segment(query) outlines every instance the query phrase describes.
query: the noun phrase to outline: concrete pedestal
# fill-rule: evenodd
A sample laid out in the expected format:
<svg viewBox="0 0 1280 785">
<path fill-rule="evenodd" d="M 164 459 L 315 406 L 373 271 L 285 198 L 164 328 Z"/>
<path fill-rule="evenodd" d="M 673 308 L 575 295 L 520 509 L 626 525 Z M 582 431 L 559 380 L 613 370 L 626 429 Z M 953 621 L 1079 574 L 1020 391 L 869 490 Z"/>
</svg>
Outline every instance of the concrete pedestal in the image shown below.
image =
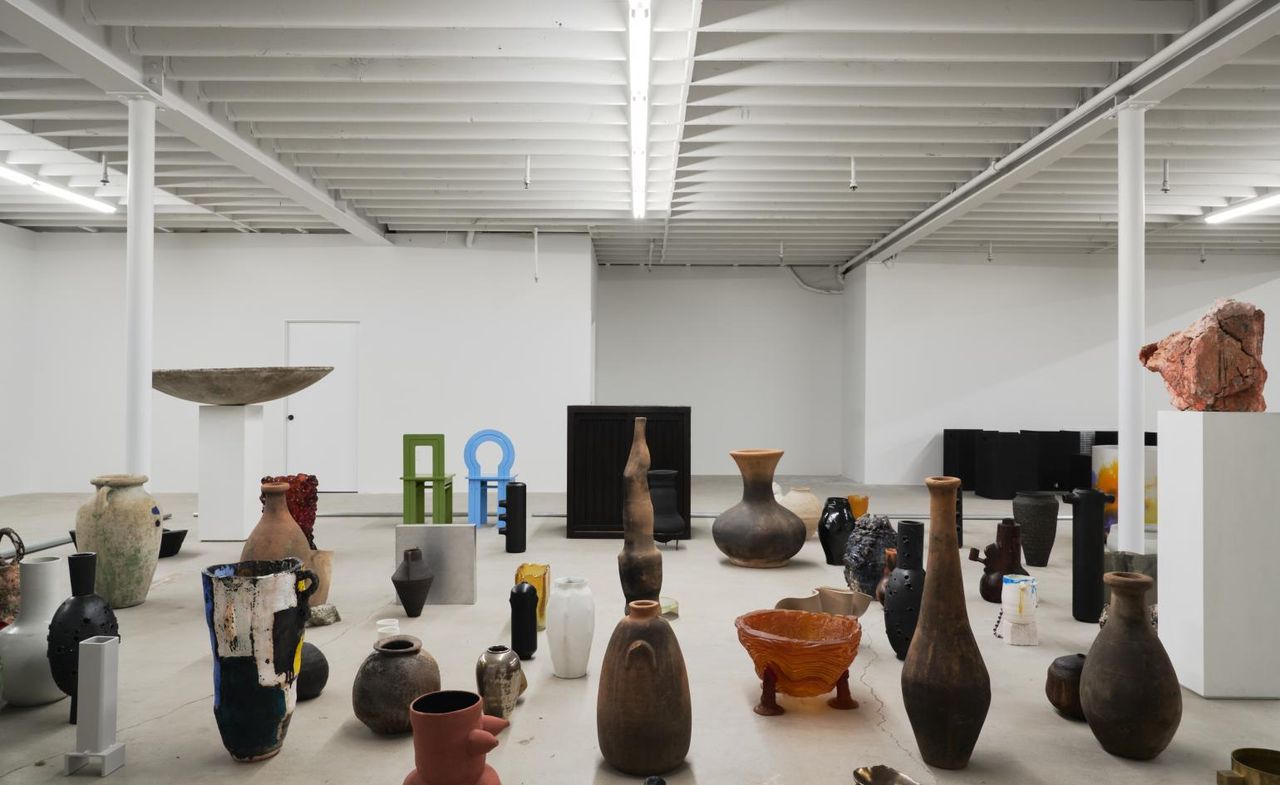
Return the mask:
<svg viewBox="0 0 1280 785">
<path fill-rule="evenodd" d="M 394 565 L 398 565 L 406 549 L 417 547 L 423 551 L 423 557 L 435 577 L 426 600 L 427 605 L 475 604 L 477 595 L 476 546 L 476 525 L 469 523 L 452 524 L 400 524 L 396 526 L 395 540 Z"/>
<path fill-rule="evenodd" d="M 1159 551 L 1163 576 L 1159 609 L 1159 634 L 1183 686 L 1207 698 L 1280 698 L 1280 668 L 1275 667 L 1276 652 L 1280 650 L 1280 571 L 1274 562 L 1280 551 L 1280 525 L 1275 508 L 1274 489 L 1280 474 L 1280 413 L 1216 413 L 1160 411 L 1159 415 Z"/>
<path fill-rule="evenodd" d="M 261 515 L 260 486 L 263 473 L 263 407 L 259 405 L 231 406 L 201 405 L 199 417 L 198 492 L 199 532 L 201 541 L 244 541 Z"/>
</svg>

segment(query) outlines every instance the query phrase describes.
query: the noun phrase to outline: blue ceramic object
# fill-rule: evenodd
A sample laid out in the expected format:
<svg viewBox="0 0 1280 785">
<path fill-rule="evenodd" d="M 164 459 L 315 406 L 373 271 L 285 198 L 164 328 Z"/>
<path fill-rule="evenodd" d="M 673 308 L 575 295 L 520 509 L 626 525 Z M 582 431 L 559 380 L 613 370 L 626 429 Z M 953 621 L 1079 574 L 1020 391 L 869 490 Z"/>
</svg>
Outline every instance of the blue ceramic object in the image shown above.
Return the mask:
<svg viewBox="0 0 1280 785">
<path fill-rule="evenodd" d="M 507 484 L 515 477 L 511 474 L 515 459 L 515 451 L 512 441 L 503 433 L 494 429 L 484 429 L 474 434 L 467 442 L 464 448 L 464 459 L 468 474 L 468 521 L 476 525 L 484 525 L 487 520 L 487 491 L 491 485 L 496 486 L 499 503 L 506 499 Z M 495 474 L 483 475 L 476 453 L 479 447 L 485 443 L 496 443 L 503 453 Z"/>
</svg>

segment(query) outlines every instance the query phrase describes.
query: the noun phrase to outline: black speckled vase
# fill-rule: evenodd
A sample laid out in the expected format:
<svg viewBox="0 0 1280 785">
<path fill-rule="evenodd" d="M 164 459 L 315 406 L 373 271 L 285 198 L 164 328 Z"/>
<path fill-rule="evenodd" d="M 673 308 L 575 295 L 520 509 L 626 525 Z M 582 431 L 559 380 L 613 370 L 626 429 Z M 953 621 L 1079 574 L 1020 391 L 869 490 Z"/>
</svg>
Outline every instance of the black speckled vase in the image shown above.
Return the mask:
<svg viewBox="0 0 1280 785">
<path fill-rule="evenodd" d="M 924 524 L 918 521 L 903 520 L 898 524 L 897 565 L 890 575 L 885 594 L 884 607 L 886 635 L 898 659 L 903 661 L 906 657 L 918 620 L 926 573 L 923 562 L 923 548 Z"/>
<path fill-rule="evenodd" d="M 72 596 L 62 603 L 54 615 L 49 626 L 47 655 L 55 682 L 62 691 L 71 697 L 70 723 L 75 724 L 77 720 L 78 667 L 79 645 L 81 641 L 98 636 L 119 636 L 118 623 L 113 610 L 105 599 L 94 593 L 96 570 L 96 552 L 76 553 L 68 557 L 72 590 Z"/>
</svg>

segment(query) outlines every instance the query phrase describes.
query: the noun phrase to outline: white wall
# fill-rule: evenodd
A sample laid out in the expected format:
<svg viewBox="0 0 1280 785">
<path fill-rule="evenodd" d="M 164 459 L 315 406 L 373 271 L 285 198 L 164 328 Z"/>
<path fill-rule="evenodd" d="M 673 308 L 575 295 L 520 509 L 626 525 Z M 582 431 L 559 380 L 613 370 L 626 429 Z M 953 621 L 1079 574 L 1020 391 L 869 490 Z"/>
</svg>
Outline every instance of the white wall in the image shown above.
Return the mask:
<svg viewBox="0 0 1280 785">
<path fill-rule="evenodd" d="M 449 470 L 465 477 L 461 454 L 466 438 L 480 428 L 496 427 L 512 437 L 517 451 L 516 472 L 536 491 L 562 491 L 565 486 L 565 405 L 591 402 L 591 245 L 586 235 L 541 235 L 539 283 L 534 283 L 531 239 L 481 234 L 472 249 L 462 247 L 462 237 L 420 236 L 410 245 L 376 249 L 342 236 L 233 235 L 157 235 L 155 367 L 174 368 L 286 364 L 286 319 L 351 319 L 360 321 L 359 489 L 364 492 L 399 492 L 403 432 L 444 432 L 447 438 Z M 31 386 L 37 397 L 29 415 L 37 436 L 27 456 L 29 491 L 83 491 L 91 475 L 120 470 L 123 454 L 123 236 L 44 234 L 38 237 L 39 263 L 31 321 L 24 334 L 39 337 Z M 153 491 L 194 491 L 197 477 L 197 405 L 154 393 Z M 266 469 L 283 472 L 283 402 L 266 406 Z"/>
<path fill-rule="evenodd" d="M 844 477 L 861 478 L 866 474 L 865 452 L 866 432 L 866 392 L 867 290 L 866 267 L 859 267 L 845 276 L 843 303 L 843 335 L 844 359 L 842 387 L 842 472 Z"/>
<path fill-rule="evenodd" d="M 843 298 L 803 291 L 783 270 L 751 268 L 727 269 L 671 268 L 648 271 L 637 268 L 603 268 L 599 274 L 597 375 L 596 396 L 599 404 L 691 405 L 692 409 L 692 473 L 737 475 L 729 450 L 750 447 L 774 447 L 786 450 L 778 473 L 836 475 L 842 471 L 841 427 Z"/>
<path fill-rule="evenodd" d="M 1114 256 L 1063 256 L 1000 254 L 990 263 L 981 255 L 902 254 L 892 266 L 872 265 L 866 270 L 866 427 L 862 451 L 866 472 L 854 478 L 873 483 L 914 483 L 942 469 L 942 428 L 1035 429 L 1115 428 L 1117 424 L 1116 272 Z M 1213 255 L 1202 266 L 1195 255 L 1147 258 L 1147 341 L 1154 341 L 1193 322 L 1217 297 L 1233 297 L 1253 303 L 1280 319 L 1280 258 Z M 1155 430 L 1156 410 L 1172 408 L 1160 377 L 1145 373 L 1148 428 Z M 1270 340 L 1265 362 L 1280 373 L 1280 339 Z"/>
<path fill-rule="evenodd" d="M 32 377 L 29 372 L 31 358 L 35 350 L 33 343 L 34 336 L 28 325 L 36 268 L 36 234 L 0 223 L 0 496 L 20 492 L 27 484 L 27 466 L 24 452 L 28 442 L 27 413 L 28 400 L 39 388 L 40 380 Z"/>
</svg>

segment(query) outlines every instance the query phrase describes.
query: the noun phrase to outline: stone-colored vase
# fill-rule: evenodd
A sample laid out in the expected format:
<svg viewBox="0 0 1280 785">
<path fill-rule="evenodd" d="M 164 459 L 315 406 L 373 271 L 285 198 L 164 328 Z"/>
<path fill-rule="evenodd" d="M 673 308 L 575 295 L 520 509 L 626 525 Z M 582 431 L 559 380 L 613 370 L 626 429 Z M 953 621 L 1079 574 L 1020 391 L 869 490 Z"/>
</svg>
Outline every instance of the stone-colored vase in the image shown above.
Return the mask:
<svg viewBox="0 0 1280 785">
<path fill-rule="evenodd" d="M 243 546 L 240 561 L 273 561 L 292 557 L 300 561 L 304 569 L 310 570 L 316 551 L 312 550 L 305 534 L 291 515 L 287 507 L 286 494 L 291 486 L 286 482 L 276 483 L 263 483 L 261 487 L 264 504 L 263 514 Z M 317 591 L 328 591 L 317 585 Z"/>
<path fill-rule="evenodd" d="M 20 563 L 25 554 L 24 544 L 17 532 L 10 528 L 0 528 L 0 540 L 8 536 L 13 546 L 14 556 L 7 558 L 0 558 L 0 628 L 12 623 L 16 619 L 20 603 Z"/>
<path fill-rule="evenodd" d="M 488 648 L 478 659 L 476 667 L 476 676 L 478 691 L 483 700 L 483 710 L 486 715 L 508 719 L 516 706 L 519 696 L 523 694 L 527 687 L 527 680 L 516 652 L 505 646 L 495 645 Z"/>
<path fill-rule="evenodd" d="M 626 774 L 642 777 L 662 774 L 676 768 L 684 761 L 689 749 L 692 729 L 691 702 L 685 664 L 677 639 L 669 624 L 659 616 L 659 602 L 636 600 L 614 630 L 602 661 L 597 706 L 597 726 L 599 747 L 605 760 L 616 769 Z"/>
<path fill-rule="evenodd" d="M 47 653 L 47 640 L 50 622 L 63 598 L 68 595 L 68 579 L 63 558 L 47 556 L 29 556 L 21 563 L 21 590 L 23 601 L 18 615 L 14 622 L 0 631 L 0 664 L 3 668 L 3 698 L 6 703 L 19 707 L 39 706 L 62 699 L 64 694 L 54 679 Z"/>
<path fill-rule="evenodd" d="M 546 625 L 547 605 L 549 598 L 551 581 L 549 564 L 531 563 L 523 563 L 516 569 L 513 585 L 524 583 L 529 584 L 537 592 L 536 615 L 537 630 L 544 630 Z"/>
<path fill-rule="evenodd" d="M 371 730 L 380 734 L 406 733 L 410 730 L 409 706 L 418 696 L 439 690 L 441 686 L 440 670 L 437 661 L 423 649 L 421 639 L 408 635 L 394 635 L 379 639 L 373 646 L 374 652 L 367 657 L 357 671 L 352 688 L 353 713 Z"/>
<path fill-rule="evenodd" d="M 645 433 L 647 418 L 638 417 L 634 419 L 633 440 L 623 475 L 624 500 L 622 514 L 624 545 L 618 556 L 619 575 L 625 601 L 646 600 L 658 601 L 662 584 L 662 557 L 654 542 L 654 512 L 648 481 L 650 458 Z"/>
<path fill-rule="evenodd" d="M 817 534 L 818 522 L 823 510 L 823 504 L 811 491 L 809 486 L 793 486 L 787 493 L 777 499 L 779 503 L 799 517 L 806 527 L 807 538 L 811 539 Z"/>
<path fill-rule="evenodd" d="M 502 785 L 496 771 L 486 763 L 486 754 L 498 746 L 496 735 L 510 725 L 506 720 L 481 713 L 481 698 L 474 693 L 458 691 L 437 691 L 416 698 L 409 709 L 413 733 L 415 768 L 404 778 L 403 785 Z"/>
<path fill-rule="evenodd" d="M 587 673 L 595 626 L 595 608 L 593 595 L 586 579 L 575 577 L 564 577 L 555 580 L 552 588 L 548 612 L 547 638 L 555 677 L 566 679 L 582 678 Z"/>
<path fill-rule="evenodd" d="M 97 553 L 96 592 L 116 610 L 142 604 L 147 597 L 158 560 L 162 534 L 162 514 L 155 501 L 142 487 L 149 479 L 143 475 L 103 475 L 90 480 L 97 489 L 94 497 L 78 510 L 76 522 L 76 543 L 78 550 Z"/>
<path fill-rule="evenodd" d="M 720 514 L 713 523 L 712 532 L 715 543 L 734 565 L 745 567 L 768 568 L 785 566 L 803 546 L 807 535 L 803 520 L 777 502 L 772 491 L 774 471 L 783 454 L 783 450 L 749 449 L 730 452 L 743 477 L 743 497 L 739 503 Z"/>
</svg>

